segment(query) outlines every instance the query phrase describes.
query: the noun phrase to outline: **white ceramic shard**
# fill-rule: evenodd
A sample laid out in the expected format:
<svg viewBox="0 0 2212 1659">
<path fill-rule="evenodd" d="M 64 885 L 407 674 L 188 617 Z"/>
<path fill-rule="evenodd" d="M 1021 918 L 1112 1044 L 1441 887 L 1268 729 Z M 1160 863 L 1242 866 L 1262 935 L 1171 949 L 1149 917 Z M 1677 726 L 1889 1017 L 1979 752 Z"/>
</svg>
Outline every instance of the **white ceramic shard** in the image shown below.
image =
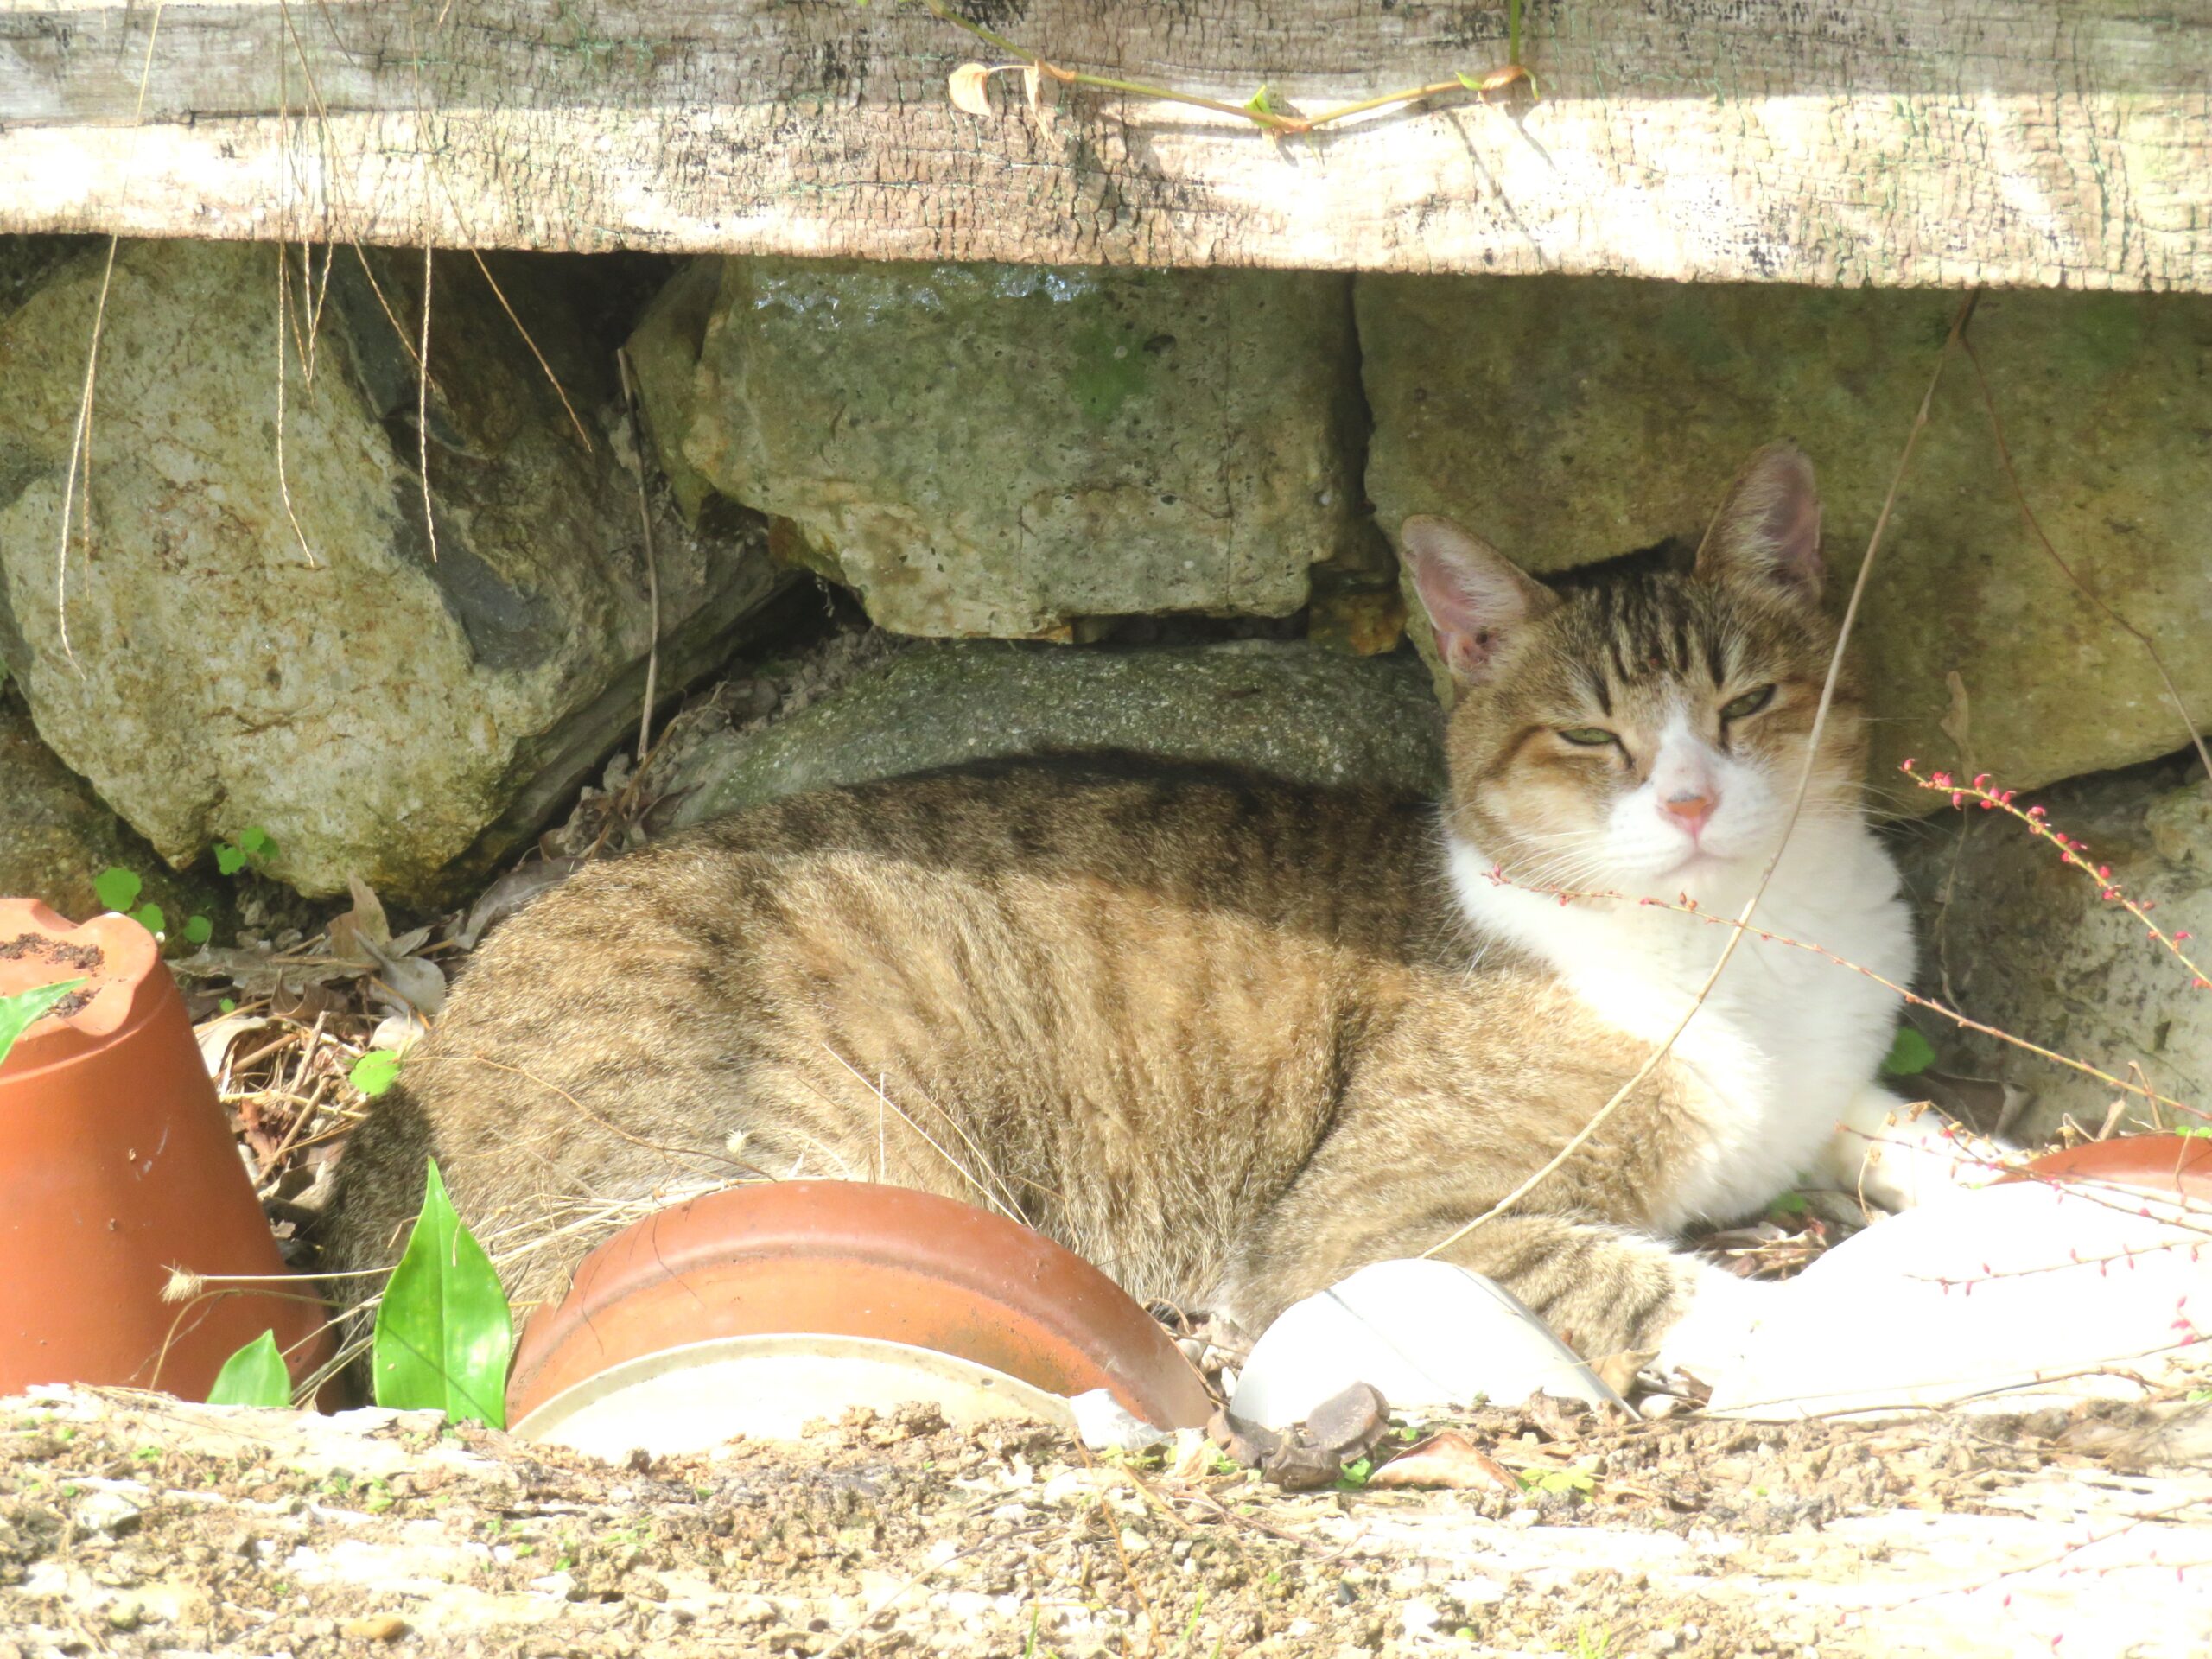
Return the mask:
<svg viewBox="0 0 2212 1659">
<path fill-rule="evenodd" d="M 1465 1406 L 1479 1395 L 1500 1403 L 1517 1403 L 1536 1391 L 1598 1404 L 1619 1403 L 1619 1397 L 1516 1298 L 1492 1281 L 1465 1268 L 1435 1260 L 1408 1259 L 1374 1263 L 1285 1311 L 1257 1340 L 1229 1407 L 1237 1419 L 1282 1429 L 1304 1420 L 1313 1408 L 1354 1382 L 1371 1382 L 1396 1411 Z"/>
<path fill-rule="evenodd" d="M 1770 1420 L 1952 1406 L 2015 1410 L 2091 1395 L 2132 1397 L 2198 1356 L 2212 1355 L 2212 1204 L 2185 1205 L 2137 1189 L 2091 1184 L 2021 1182 L 1960 1192 L 1882 1221 L 1825 1254 L 1776 1299 L 1745 1349 L 1742 1363 L 1717 1381 L 1711 1411 Z"/>
<path fill-rule="evenodd" d="M 885 1414 L 908 1404 L 932 1404 L 955 1427 L 1005 1420 L 1037 1421 L 1073 1431 L 1077 1421 L 1067 1399 L 960 1357 L 880 1339 L 817 1335 L 763 1335 L 716 1338 L 642 1356 L 580 1382 L 545 1402 L 512 1427 L 518 1438 L 557 1444 L 617 1462 L 640 1449 L 653 1456 L 702 1452 L 740 1437 L 798 1441 L 809 1421 L 834 1421 L 849 1408 L 864 1406 Z"/>
</svg>

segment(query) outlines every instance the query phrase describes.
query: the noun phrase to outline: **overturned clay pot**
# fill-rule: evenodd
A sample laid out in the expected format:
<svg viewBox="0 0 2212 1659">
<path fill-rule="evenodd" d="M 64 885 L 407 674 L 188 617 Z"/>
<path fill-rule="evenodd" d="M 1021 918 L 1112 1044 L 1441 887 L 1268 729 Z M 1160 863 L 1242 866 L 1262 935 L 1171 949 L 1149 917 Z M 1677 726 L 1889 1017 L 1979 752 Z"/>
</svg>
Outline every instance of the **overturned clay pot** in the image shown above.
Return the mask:
<svg viewBox="0 0 2212 1659">
<path fill-rule="evenodd" d="M 265 1331 L 273 1331 L 296 1380 L 323 1358 L 323 1310 L 312 1288 L 284 1268 L 193 1037 L 181 1001 L 153 937 L 135 920 L 110 913 L 78 927 L 34 899 L 0 899 L 0 995 L 80 978 L 84 982 L 23 1033 L 0 1066 L 0 1395 L 52 1382 L 127 1385 L 203 1399 L 227 1357 Z M 197 1294 L 175 1305 L 162 1299 L 175 1269 L 210 1281 Z"/>
</svg>

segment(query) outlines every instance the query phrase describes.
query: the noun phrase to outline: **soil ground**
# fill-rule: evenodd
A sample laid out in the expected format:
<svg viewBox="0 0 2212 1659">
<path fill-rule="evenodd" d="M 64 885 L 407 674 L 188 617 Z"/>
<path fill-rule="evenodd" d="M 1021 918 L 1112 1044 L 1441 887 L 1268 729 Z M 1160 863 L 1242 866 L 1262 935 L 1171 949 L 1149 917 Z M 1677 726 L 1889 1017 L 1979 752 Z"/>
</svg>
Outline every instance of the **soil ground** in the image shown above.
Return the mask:
<svg viewBox="0 0 2212 1659">
<path fill-rule="evenodd" d="M 1557 1654 L 1595 1656 L 2201 1656 L 2212 1650 L 2212 1468 L 2155 1465 L 2138 1428 L 2084 1415 L 1758 1426 L 1694 1415 L 1622 1424 L 1530 1408 L 1472 1413 L 1459 1426 L 1519 1478 L 1514 1490 L 1281 1492 L 1221 1463 L 1195 1436 L 1136 1460 L 1103 1460 L 1054 1430 L 950 1431 L 931 1417 L 851 1417 L 795 1446 L 741 1442 L 711 1455 L 609 1465 L 421 1414 L 360 1411 L 332 1417 L 184 1404 L 162 1396 L 60 1389 L 0 1403 L 0 1654 L 538 1655 L 1050 1656 Z"/>
</svg>

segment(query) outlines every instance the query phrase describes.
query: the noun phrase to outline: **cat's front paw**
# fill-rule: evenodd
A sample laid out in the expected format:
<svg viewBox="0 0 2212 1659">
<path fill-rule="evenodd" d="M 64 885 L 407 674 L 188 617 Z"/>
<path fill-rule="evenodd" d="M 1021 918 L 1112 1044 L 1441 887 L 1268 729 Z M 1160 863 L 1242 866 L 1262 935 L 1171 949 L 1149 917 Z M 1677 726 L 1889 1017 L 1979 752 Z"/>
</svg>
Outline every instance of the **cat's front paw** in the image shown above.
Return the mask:
<svg viewBox="0 0 2212 1659">
<path fill-rule="evenodd" d="M 1837 1188 L 1863 1203 L 1893 1211 L 1916 1207 L 1948 1193 L 1984 1186 L 2001 1174 L 2011 1147 L 1958 1124 L 1927 1103 L 1907 1103 L 1872 1084 L 1860 1091 L 1839 1121 L 1828 1148 L 1823 1173 Z"/>
<path fill-rule="evenodd" d="M 1745 1280 L 1702 1262 L 1687 1264 L 1694 1270 L 1683 1289 L 1681 1314 L 1663 1336 L 1654 1363 L 1660 1373 L 1684 1372 L 1712 1387 L 1735 1371 L 1760 1321 L 1772 1312 L 1776 1298 L 1783 1294 L 1783 1286 Z"/>
</svg>

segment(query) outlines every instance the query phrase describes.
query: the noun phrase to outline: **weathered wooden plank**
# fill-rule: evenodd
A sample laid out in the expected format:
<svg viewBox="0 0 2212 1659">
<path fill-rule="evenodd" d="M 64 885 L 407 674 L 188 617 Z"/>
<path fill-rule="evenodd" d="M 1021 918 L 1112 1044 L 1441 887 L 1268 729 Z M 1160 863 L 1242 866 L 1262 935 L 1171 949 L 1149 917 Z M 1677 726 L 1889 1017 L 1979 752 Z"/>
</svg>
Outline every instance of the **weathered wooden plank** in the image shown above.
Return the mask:
<svg viewBox="0 0 2212 1659">
<path fill-rule="evenodd" d="M 1039 119 L 1011 99 L 988 119 L 949 107 L 946 73 L 986 50 L 907 0 L 0 0 L 0 228 L 487 245 L 844 254 L 883 257 L 1496 271 L 1597 271 L 1683 279 L 2212 289 L 2212 0 L 2121 6 L 2078 0 L 1531 0 L 1526 53 L 1547 93 L 1535 107 L 1487 108 L 1465 93 L 1281 143 L 1227 117 L 1123 95 L 1071 89 Z M 1262 81 L 1306 111 L 1503 61 L 1504 0 L 969 0 L 995 28 L 1060 63 L 1241 100 Z"/>
</svg>

